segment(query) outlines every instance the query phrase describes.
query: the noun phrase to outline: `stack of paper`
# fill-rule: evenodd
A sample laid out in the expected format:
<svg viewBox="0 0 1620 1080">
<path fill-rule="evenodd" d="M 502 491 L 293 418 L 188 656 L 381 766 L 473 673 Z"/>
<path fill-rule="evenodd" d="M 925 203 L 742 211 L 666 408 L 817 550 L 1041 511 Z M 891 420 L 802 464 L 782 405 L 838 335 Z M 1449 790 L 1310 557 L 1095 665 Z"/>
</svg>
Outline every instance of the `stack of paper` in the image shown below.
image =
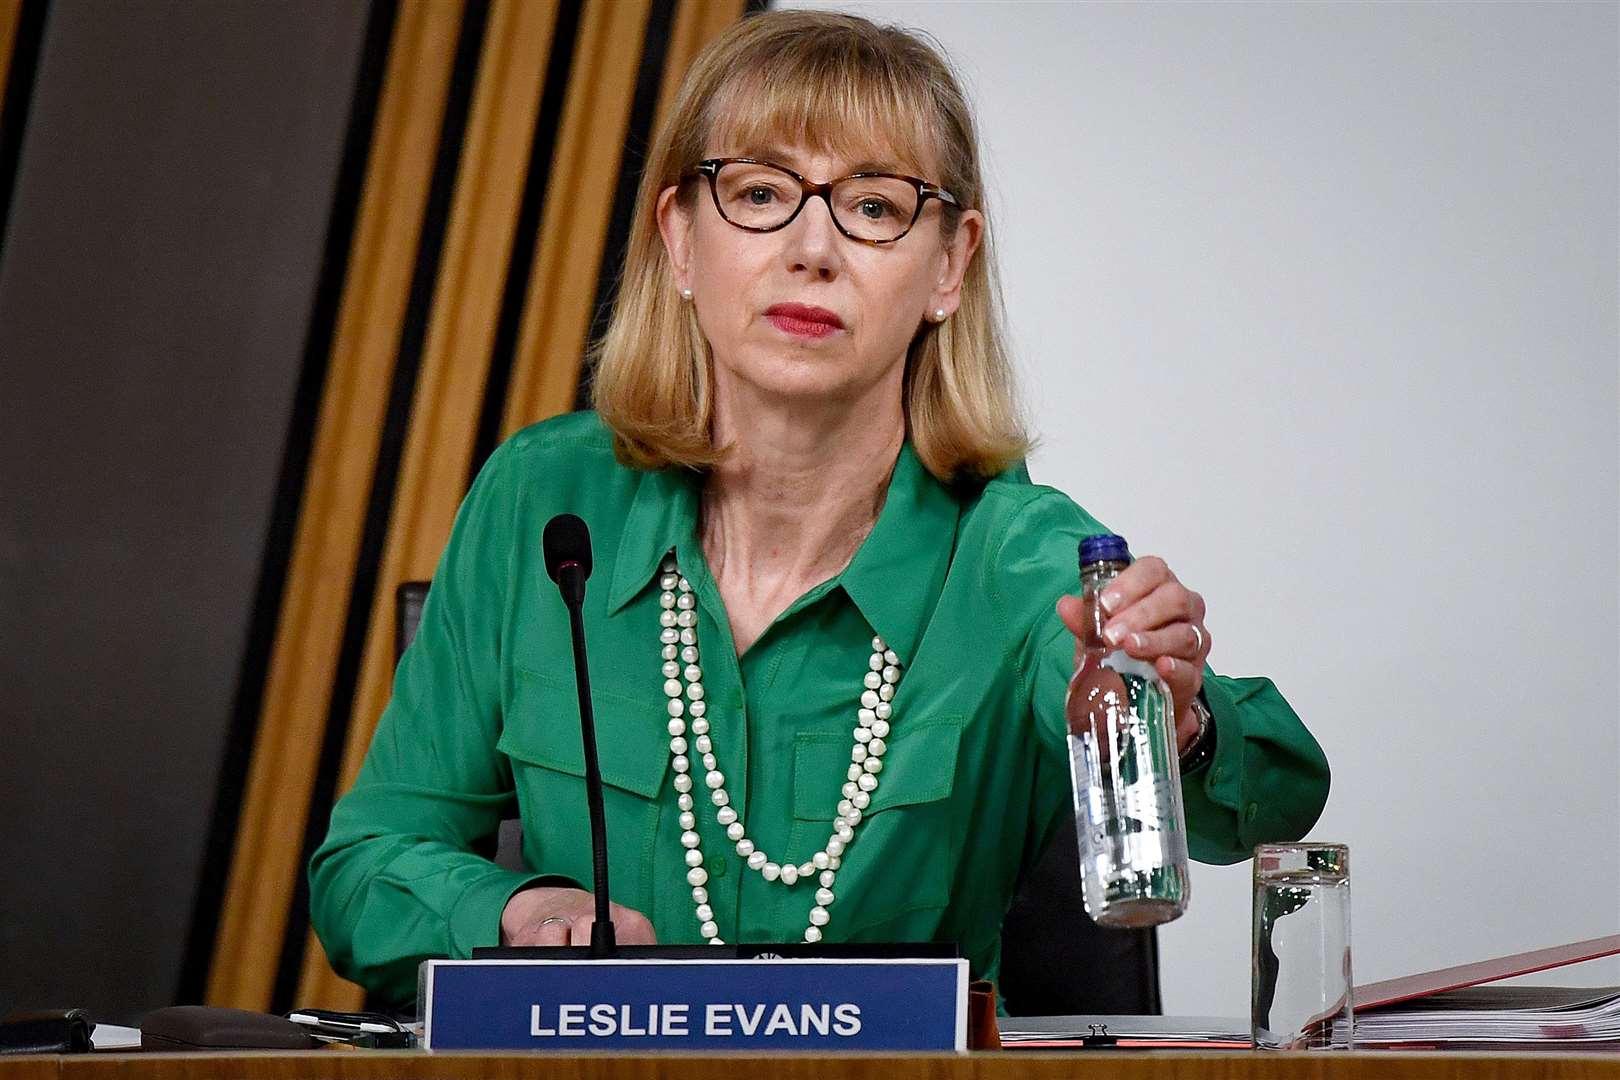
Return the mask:
<svg viewBox="0 0 1620 1080">
<path fill-rule="evenodd" d="M 1006 1049 L 1098 1048 L 1112 1047 L 1150 1049 L 1178 1048 L 1205 1049 L 1246 1048 L 1250 1046 L 1248 1023 L 1243 1017 L 1097 1016 L 1009 1017 L 999 1021 L 1001 1041 Z"/>
<path fill-rule="evenodd" d="M 1620 934 L 1547 948 L 1356 987 L 1354 998 L 1357 1045 L 1372 1047 L 1442 1047 L 1448 1049 L 1620 1049 L 1620 989 L 1483 985 L 1620 953 Z"/>
<path fill-rule="evenodd" d="M 1522 1050 L 1620 1050 L 1620 988 L 1510 987 L 1477 987 L 1455 990 L 1362 1013 L 1356 1017 L 1355 1044 L 1373 1048 L 1517 1049 Z"/>
</svg>

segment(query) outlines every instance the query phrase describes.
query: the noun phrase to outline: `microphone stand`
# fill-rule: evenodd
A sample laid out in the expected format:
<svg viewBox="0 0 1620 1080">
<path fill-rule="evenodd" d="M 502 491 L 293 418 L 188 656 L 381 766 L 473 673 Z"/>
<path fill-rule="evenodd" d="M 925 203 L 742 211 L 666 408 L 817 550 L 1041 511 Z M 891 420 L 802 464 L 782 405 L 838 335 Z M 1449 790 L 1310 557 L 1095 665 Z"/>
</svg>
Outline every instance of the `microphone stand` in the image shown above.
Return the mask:
<svg viewBox="0 0 1620 1080">
<path fill-rule="evenodd" d="M 605 812 L 589 681 L 582 607 L 584 588 L 584 570 L 577 562 L 569 561 L 559 569 L 558 582 L 570 619 L 573 658 L 581 722 L 589 819 L 592 834 L 593 886 L 595 910 L 588 955 L 594 959 L 617 956 L 615 929 L 610 917 Z"/>
</svg>

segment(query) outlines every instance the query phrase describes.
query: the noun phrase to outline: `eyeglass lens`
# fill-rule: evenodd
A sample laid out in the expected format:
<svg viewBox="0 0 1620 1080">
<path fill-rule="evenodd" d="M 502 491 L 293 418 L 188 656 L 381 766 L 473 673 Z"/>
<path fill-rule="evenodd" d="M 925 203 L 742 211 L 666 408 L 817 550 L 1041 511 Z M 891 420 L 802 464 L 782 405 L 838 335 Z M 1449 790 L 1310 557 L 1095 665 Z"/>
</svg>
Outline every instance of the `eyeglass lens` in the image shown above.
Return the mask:
<svg viewBox="0 0 1620 1080">
<path fill-rule="evenodd" d="M 713 180 L 721 214 L 731 223 L 751 229 L 770 229 L 783 225 L 800 206 L 804 191 L 796 176 L 770 165 L 733 162 L 721 166 Z M 862 240 L 890 241 L 905 233 L 915 217 L 920 194 L 908 181 L 886 177 L 858 177 L 842 180 L 833 186 L 828 202 L 836 222 L 848 233 Z"/>
</svg>

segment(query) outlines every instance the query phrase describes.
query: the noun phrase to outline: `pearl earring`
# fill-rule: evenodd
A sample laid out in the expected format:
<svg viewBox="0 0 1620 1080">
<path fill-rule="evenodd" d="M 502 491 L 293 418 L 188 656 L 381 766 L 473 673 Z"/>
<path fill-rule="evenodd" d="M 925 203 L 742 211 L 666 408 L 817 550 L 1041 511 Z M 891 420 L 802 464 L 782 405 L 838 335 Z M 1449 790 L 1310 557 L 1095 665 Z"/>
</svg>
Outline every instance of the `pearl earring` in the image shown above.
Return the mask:
<svg viewBox="0 0 1620 1080">
<path fill-rule="evenodd" d="M 943 322 L 946 317 L 946 312 L 943 308 L 935 309 L 934 318 L 936 322 Z"/>
<path fill-rule="evenodd" d="M 691 301 L 693 297 L 693 291 L 689 288 L 683 288 L 681 291 L 681 296 L 684 301 Z"/>
</svg>

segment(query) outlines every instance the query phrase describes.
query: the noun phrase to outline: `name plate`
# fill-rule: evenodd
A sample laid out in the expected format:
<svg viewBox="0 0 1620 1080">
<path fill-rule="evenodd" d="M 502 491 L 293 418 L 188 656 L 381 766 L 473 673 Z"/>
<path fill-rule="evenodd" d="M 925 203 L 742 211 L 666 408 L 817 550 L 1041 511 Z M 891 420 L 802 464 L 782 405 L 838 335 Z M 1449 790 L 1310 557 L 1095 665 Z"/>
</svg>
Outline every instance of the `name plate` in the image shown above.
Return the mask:
<svg viewBox="0 0 1620 1080">
<path fill-rule="evenodd" d="M 906 959 L 880 960 L 804 959 L 748 960 L 427 960 L 420 967 L 423 1046 L 435 1050 L 812 1050 L 965 1050 L 968 967 L 966 959 Z"/>
</svg>

